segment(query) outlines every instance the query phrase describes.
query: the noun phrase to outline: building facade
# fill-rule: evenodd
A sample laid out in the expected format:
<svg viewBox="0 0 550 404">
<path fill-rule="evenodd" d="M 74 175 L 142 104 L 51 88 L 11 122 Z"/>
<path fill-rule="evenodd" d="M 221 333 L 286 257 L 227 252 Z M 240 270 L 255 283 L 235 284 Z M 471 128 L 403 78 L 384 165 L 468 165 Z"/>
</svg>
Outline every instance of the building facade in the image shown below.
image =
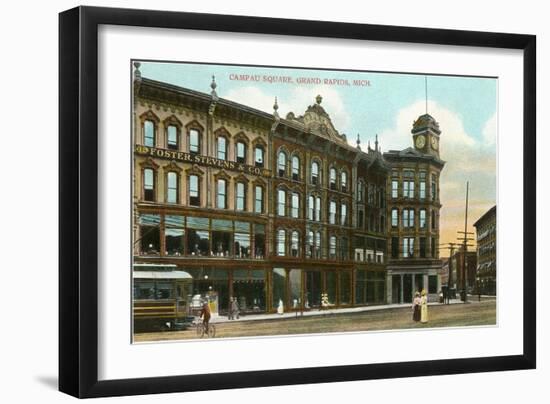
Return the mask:
<svg viewBox="0 0 550 404">
<path fill-rule="evenodd" d="M 438 179 L 443 162 L 431 154 L 415 149 L 414 156 L 394 157 L 394 152 L 382 153 L 378 145 L 361 150 L 359 138 L 355 147 L 336 129 L 318 96 L 303 114 L 280 117 L 276 99 L 271 114 L 218 97 L 214 77 L 208 94 L 141 77 L 138 63 L 134 78 L 133 110 L 134 162 L 133 196 L 134 208 L 134 263 L 172 265 L 192 276 L 193 294 L 215 296 L 215 310 L 222 314 L 227 311 L 230 298 L 236 297 L 242 312 L 263 312 L 286 311 L 410 301 L 415 287 L 439 286 L 440 282 L 429 278 L 441 263 L 429 247 L 432 238 L 437 245 L 439 223 L 429 224 L 428 217 L 419 213 L 408 220 L 415 225 L 416 244 L 407 244 L 413 255 L 404 257 L 400 246 L 397 257 L 388 258 L 388 251 L 393 251 L 392 238 L 410 237 L 409 227 L 392 227 L 392 208 L 405 209 L 414 201 L 414 210 L 440 213 L 439 193 L 432 199 L 428 179 Z M 415 181 L 423 193 L 414 198 L 392 198 L 393 179 Z M 134 295 L 147 298 L 147 289 L 134 290 Z M 408 178 L 410 168 L 415 173 L 412 180 Z M 404 285 L 414 285 L 409 291 Z"/>
<path fill-rule="evenodd" d="M 496 268 L 496 204 L 479 218 L 473 225 L 476 229 L 477 251 L 477 266 L 476 281 L 478 284 L 479 291 L 483 294 L 496 295 L 496 279 L 497 275 Z"/>
</svg>

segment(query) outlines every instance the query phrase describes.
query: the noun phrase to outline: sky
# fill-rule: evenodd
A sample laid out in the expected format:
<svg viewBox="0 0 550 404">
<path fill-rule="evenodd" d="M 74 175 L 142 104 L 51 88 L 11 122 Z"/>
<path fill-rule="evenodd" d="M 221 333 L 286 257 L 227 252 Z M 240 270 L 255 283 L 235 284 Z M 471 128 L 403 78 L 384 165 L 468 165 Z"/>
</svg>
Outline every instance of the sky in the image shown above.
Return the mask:
<svg viewBox="0 0 550 404">
<path fill-rule="evenodd" d="M 492 78 L 424 75 L 380 72 L 366 72 L 201 64 L 144 62 L 140 68 L 141 76 L 207 93 L 211 91 L 210 84 L 214 75 L 217 85 L 216 91 L 219 97 L 244 104 L 272 114 L 275 96 L 278 102 L 280 117 L 292 111 L 296 116 L 303 114 L 308 106 L 314 103 L 318 93 L 323 97 L 322 104 L 338 131 L 347 135 L 348 142 L 354 146 L 358 133 L 364 149 L 370 139 L 372 145 L 377 134 L 382 151 L 405 149 L 413 145 L 411 131 L 413 120 L 427 111 L 440 125 L 440 156 L 446 163 L 440 178 L 440 199 L 442 203 L 440 226 L 440 245 L 457 241 L 458 231 L 464 231 L 464 218 L 466 182 L 470 183 L 469 200 L 468 231 L 476 232 L 472 225 L 483 213 L 496 204 L 496 175 L 497 95 L 498 79 Z M 448 256 L 447 250 L 441 250 L 441 256 Z M 360 85 L 354 85 L 354 80 L 360 80 Z"/>
</svg>

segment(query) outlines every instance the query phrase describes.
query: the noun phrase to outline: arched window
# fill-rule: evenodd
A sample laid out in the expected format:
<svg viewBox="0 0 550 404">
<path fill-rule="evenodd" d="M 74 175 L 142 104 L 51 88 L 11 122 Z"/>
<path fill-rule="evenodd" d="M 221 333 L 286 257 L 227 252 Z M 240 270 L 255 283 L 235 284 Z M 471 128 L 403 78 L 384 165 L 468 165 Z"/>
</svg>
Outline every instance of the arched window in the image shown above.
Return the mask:
<svg viewBox="0 0 550 404">
<path fill-rule="evenodd" d="M 178 127 L 172 124 L 169 124 L 166 130 L 167 136 L 167 148 L 171 150 L 177 150 L 179 149 L 178 128 Z"/>
<path fill-rule="evenodd" d="M 196 175 L 189 175 L 188 179 L 189 189 L 189 205 L 199 207 L 200 205 L 200 186 L 199 177 Z"/>
<path fill-rule="evenodd" d="M 150 201 L 155 202 L 155 193 L 156 186 L 155 175 L 155 171 L 150 168 L 145 168 L 143 171 L 143 199 L 146 201 Z"/>
<path fill-rule="evenodd" d="M 316 221 L 320 221 L 321 219 L 321 199 L 320 197 L 316 197 L 315 202 L 315 219 Z"/>
<path fill-rule="evenodd" d="M 315 257 L 317 258 L 321 258 L 322 256 L 322 248 L 321 233 L 322 232 L 318 231 L 315 236 Z"/>
<path fill-rule="evenodd" d="M 277 212 L 279 216 L 285 216 L 286 214 L 286 191 L 279 188 L 278 193 L 278 205 Z"/>
<path fill-rule="evenodd" d="M 149 120 L 145 120 L 143 125 L 144 137 L 144 145 L 150 147 L 155 147 L 156 143 L 156 129 L 155 124 L 153 121 Z"/>
<path fill-rule="evenodd" d="M 255 147 L 254 157 L 255 161 L 255 167 L 259 167 L 262 168 L 264 167 L 264 150 L 262 146 L 259 145 Z"/>
<path fill-rule="evenodd" d="M 179 188 L 178 183 L 178 174 L 175 172 L 167 172 L 167 184 L 166 203 L 178 203 Z"/>
<path fill-rule="evenodd" d="M 299 199 L 299 194 L 295 192 L 293 192 L 291 198 L 291 217 L 294 218 L 298 218 L 299 216 L 299 206 L 300 204 Z"/>
<path fill-rule="evenodd" d="M 299 255 L 299 233 L 296 231 L 292 231 L 291 236 L 291 256 L 294 257 L 298 257 Z"/>
<path fill-rule="evenodd" d="M 236 210 L 241 211 L 245 211 L 246 209 L 246 187 L 244 183 L 242 182 L 237 182 L 236 187 L 236 191 L 235 196 L 236 200 L 235 202 Z"/>
<path fill-rule="evenodd" d="M 334 201 L 330 201 L 329 208 L 329 223 L 331 224 L 335 224 L 336 222 L 336 202 Z"/>
<path fill-rule="evenodd" d="M 396 208 L 392 208 L 391 213 L 391 224 L 392 228 L 397 228 L 399 223 L 399 216 L 398 209 Z"/>
<path fill-rule="evenodd" d="M 343 192 L 347 192 L 347 172 L 343 171 L 341 173 L 341 191 Z"/>
<path fill-rule="evenodd" d="M 277 231 L 277 255 L 280 256 L 285 256 L 286 254 L 286 234 L 285 230 L 281 229 Z"/>
<path fill-rule="evenodd" d="M 300 173 L 300 160 L 298 156 L 293 156 L 292 159 L 292 179 L 296 181 L 300 180 L 299 179 Z"/>
<path fill-rule="evenodd" d="M 227 183 L 226 180 L 222 179 L 218 179 L 217 184 L 217 208 L 221 209 L 225 209 L 227 207 L 226 202 Z"/>
<path fill-rule="evenodd" d="M 311 184 L 316 185 L 320 183 L 319 176 L 319 166 L 318 162 L 314 161 L 313 161 L 311 165 Z"/>
<path fill-rule="evenodd" d="M 334 168 L 330 168 L 329 175 L 329 181 L 330 185 L 329 185 L 331 190 L 336 190 L 336 177 L 337 179 L 336 173 L 336 169 Z"/>
<path fill-rule="evenodd" d="M 246 162 L 246 145 L 243 141 L 238 141 L 236 144 L 236 152 L 235 154 L 237 163 L 245 164 Z"/>
<path fill-rule="evenodd" d="M 189 153 L 194 154 L 200 154 L 201 150 L 201 139 L 200 132 L 196 129 L 190 129 L 189 132 Z"/>
<path fill-rule="evenodd" d="M 263 205 L 264 196 L 263 195 L 263 188 L 264 187 L 256 185 L 258 186 L 255 186 L 255 207 L 254 209 L 255 213 L 262 213 L 264 212 Z"/>
<path fill-rule="evenodd" d="M 312 195 L 310 195 L 308 199 L 308 219 L 312 221 L 314 220 L 315 204 L 314 196 Z"/>
<path fill-rule="evenodd" d="M 357 185 L 357 199 L 359 202 L 363 202 L 364 195 L 363 184 L 362 182 L 358 182 Z"/>
<path fill-rule="evenodd" d="M 217 140 L 217 158 L 223 160 L 227 160 L 227 139 L 223 136 L 219 136 Z"/>
<path fill-rule="evenodd" d="M 341 220 L 340 222 L 342 226 L 346 226 L 347 224 L 347 205 L 344 203 L 342 203 L 341 208 Z"/>
<path fill-rule="evenodd" d="M 278 176 L 283 177 L 285 176 L 286 170 L 286 166 L 287 158 L 286 154 L 282 151 L 280 151 L 278 157 Z"/>
<path fill-rule="evenodd" d="M 329 239 L 329 258 L 331 259 L 335 259 L 336 257 L 336 236 L 332 235 Z"/>
</svg>

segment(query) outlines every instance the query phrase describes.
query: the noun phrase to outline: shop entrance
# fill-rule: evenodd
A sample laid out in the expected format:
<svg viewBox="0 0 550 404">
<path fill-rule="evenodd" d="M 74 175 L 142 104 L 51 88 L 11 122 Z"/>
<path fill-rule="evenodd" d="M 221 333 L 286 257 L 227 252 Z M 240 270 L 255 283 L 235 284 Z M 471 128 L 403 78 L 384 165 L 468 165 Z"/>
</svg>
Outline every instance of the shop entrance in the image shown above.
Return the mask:
<svg viewBox="0 0 550 404">
<path fill-rule="evenodd" d="M 265 280 L 238 280 L 233 282 L 233 295 L 237 300 L 239 307 L 240 313 L 250 313 L 265 312 Z"/>
<path fill-rule="evenodd" d="M 392 303 L 396 304 L 401 303 L 401 276 L 399 275 L 392 275 Z"/>
<path fill-rule="evenodd" d="M 412 281 L 412 275 L 408 274 L 404 275 L 403 276 L 403 297 L 404 303 L 412 303 L 413 288 Z"/>
</svg>

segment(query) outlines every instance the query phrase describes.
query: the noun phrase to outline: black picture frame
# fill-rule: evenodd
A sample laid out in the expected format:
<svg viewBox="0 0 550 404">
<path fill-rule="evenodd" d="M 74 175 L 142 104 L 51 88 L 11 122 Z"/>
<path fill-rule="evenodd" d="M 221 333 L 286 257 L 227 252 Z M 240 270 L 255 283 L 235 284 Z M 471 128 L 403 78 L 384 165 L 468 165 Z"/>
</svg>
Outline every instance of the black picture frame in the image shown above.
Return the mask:
<svg viewBox="0 0 550 404">
<path fill-rule="evenodd" d="M 536 36 L 526 35 L 344 23 L 144 10 L 79 7 L 60 13 L 59 19 L 59 232 L 59 390 L 79 398 L 299 384 L 510 370 L 536 368 L 536 152 Z M 149 27 L 350 39 L 377 41 L 518 49 L 523 51 L 524 74 L 523 81 L 523 222 L 523 351 L 521 355 L 308 368 L 290 369 L 98 381 L 98 162 L 98 28 L 100 24 Z"/>
</svg>

